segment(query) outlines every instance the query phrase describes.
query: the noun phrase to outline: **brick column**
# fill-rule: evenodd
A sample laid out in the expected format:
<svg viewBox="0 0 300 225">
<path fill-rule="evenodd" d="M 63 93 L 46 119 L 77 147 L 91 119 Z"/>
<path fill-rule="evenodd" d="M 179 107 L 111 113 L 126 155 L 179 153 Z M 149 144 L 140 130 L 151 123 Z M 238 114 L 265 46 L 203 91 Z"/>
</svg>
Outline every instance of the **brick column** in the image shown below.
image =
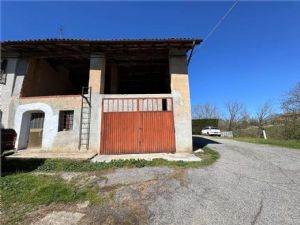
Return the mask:
<svg viewBox="0 0 300 225">
<path fill-rule="evenodd" d="M 193 148 L 192 145 L 192 137 L 191 114 L 190 99 L 189 84 L 186 57 L 185 51 L 175 50 L 171 50 L 169 56 L 169 68 L 171 79 L 171 91 L 173 96 L 174 106 L 174 112 L 175 132 L 176 148 L 176 152 L 180 152 L 191 153 Z"/>
</svg>

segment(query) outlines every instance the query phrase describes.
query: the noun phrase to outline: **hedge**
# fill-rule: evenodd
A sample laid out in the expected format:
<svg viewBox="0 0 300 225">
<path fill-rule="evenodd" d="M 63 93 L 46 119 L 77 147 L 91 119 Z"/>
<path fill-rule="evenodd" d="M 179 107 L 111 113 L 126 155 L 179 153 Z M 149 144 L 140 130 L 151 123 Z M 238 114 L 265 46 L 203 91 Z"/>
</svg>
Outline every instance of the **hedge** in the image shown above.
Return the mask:
<svg viewBox="0 0 300 225">
<path fill-rule="evenodd" d="M 217 127 L 218 125 L 219 120 L 217 119 L 193 119 L 192 122 L 192 130 L 193 134 L 201 134 L 201 130 L 206 127 L 209 126 Z"/>
</svg>

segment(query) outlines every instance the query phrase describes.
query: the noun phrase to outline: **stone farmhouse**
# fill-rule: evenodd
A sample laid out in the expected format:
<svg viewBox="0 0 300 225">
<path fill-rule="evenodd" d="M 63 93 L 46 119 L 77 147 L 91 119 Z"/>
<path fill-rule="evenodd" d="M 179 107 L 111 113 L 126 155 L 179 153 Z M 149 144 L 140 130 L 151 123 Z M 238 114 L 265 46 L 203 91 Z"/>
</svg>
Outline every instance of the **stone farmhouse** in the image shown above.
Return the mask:
<svg viewBox="0 0 300 225">
<path fill-rule="evenodd" d="M 39 149 L 43 151 L 76 152 L 92 152 L 96 154 L 111 154 L 192 152 L 192 138 L 190 98 L 188 72 L 188 58 L 195 45 L 200 44 L 200 39 L 175 38 L 170 39 L 134 39 L 100 40 L 64 39 L 45 39 L 10 41 L 2 41 L 1 46 L 0 107 L 2 116 L 1 123 L 2 128 L 12 128 L 17 132 L 16 149 Z"/>
</svg>

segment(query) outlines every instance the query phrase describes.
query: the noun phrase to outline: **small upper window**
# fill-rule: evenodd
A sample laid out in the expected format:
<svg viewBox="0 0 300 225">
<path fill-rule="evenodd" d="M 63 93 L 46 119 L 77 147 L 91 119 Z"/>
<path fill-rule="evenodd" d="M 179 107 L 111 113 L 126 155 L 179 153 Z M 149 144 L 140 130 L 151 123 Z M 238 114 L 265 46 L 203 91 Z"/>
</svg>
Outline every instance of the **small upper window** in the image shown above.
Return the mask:
<svg viewBox="0 0 300 225">
<path fill-rule="evenodd" d="M 73 123 L 74 111 L 60 111 L 59 116 L 59 131 L 65 131 L 72 130 L 73 128 Z"/>
<path fill-rule="evenodd" d="M 1 69 L 0 80 L 0 84 L 6 84 L 7 70 L 7 64 L 8 60 L 7 59 L 3 59 L 2 61 L 1 59 Z"/>
</svg>

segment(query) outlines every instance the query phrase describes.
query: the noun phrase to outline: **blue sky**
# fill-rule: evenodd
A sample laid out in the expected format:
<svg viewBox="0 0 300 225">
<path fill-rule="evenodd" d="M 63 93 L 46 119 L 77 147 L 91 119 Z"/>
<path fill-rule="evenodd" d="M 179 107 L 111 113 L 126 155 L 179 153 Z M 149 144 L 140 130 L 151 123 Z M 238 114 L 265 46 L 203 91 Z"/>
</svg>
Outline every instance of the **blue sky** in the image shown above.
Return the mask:
<svg viewBox="0 0 300 225">
<path fill-rule="evenodd" d="M 274 108 L 279 109 L 279 100 L 282 95 L 300 81 L 300 2 L 245 2 L 241 1 L 209 39 L 200 46 L 193 57 L 189 67 L 191 95 L 192 105 L 208 102 L 215 104 L 222 109 L 225 103 L 232 100 L 243 102 L 252 114 L 265 100 L 274 100 Z M 64 29 L 63 38 L 88 38 L 93 39 L 102 38 L 106 39 L 115 38 L 195 37 L 204 38 L 223 15 L 233 2 L 125 2 L 121 3 L 113 2 L 43 2 L 2 2 L 1 12 L 1 40 L 59 37 L 58 26 L 62 25 Z"/>
</svg>

